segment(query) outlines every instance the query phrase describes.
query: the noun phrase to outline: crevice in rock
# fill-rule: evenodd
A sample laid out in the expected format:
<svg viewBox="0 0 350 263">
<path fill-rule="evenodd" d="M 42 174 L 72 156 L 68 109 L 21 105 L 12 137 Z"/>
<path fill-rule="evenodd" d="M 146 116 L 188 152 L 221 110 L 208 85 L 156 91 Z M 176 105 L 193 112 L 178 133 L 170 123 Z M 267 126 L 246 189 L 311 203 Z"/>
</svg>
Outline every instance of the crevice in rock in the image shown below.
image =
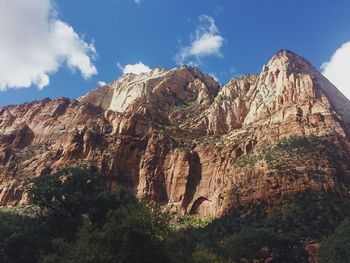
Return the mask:
<svg viewBox="0 0 350 263">
<path fill-rule="evenodd" d="M 186 185 L 186 190 L 185 192 L 182 206 L 187 210 L 187 208 L 193 199 L 194 195 L 195 195 L 196 189 L 202 178 L 202 170 L 200 160 L 200 158 L 197 152 L 195 152 L 190 154 L 189 159 L 189 173 Z"/>
</svg>

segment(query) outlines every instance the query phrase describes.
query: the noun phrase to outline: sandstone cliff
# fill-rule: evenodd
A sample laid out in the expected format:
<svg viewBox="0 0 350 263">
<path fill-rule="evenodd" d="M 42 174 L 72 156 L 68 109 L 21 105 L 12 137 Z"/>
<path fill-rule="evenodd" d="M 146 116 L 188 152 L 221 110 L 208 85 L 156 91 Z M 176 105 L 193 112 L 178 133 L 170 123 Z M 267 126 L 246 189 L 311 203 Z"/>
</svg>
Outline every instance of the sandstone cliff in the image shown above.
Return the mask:
<svg viewBox="0 0 350 263">
<path fill-rule="evenodd" d="M 248 75 L 233 79 L 222 87 L 211 77 L 194 68 L 184 67 L 169 70 L 155 69 L 148 73 L 138 75 L 128 74 L 105 86 L 96 89 L 76 100 L 62 98 L 53 100 L 49 99 L 0 108 L 0 205 L 12 205 L 26 202 L 24 187 L 30 178 L 66 166 L 82 163 L 95 165 L 110 177 L 108 184 L 113 187 L 119 184 L 126 186 L 137 196 L 149 198 L 162 204 L 178 214 L 190 213 L 220 215 L 232 206 L 264 200 L 273 202 L 284 196 L 311 189 L 334 192 L 347 196 L 349 190 L 350 162 L 349 146 L 350 102 L 306 60 L 289 51 L 280 51 L 272 58 L 259 75 Z M 298 142 L 286 142 L 274 147 L 281 139 L 296 135 L 305 137 L 291 137 Z M 305 145 L 297 144 L 305 138 Z"/>
</svg>

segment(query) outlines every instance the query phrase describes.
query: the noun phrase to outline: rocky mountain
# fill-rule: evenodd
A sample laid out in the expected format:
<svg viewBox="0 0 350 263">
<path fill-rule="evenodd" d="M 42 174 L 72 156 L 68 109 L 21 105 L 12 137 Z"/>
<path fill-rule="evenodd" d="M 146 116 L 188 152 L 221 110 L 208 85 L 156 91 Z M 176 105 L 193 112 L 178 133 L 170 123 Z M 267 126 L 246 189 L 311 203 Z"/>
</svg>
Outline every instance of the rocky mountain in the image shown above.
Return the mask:
<svg viewBox="0 0 350 263">
<path fill-rule="evenodd" d="M 232 207 L 261 201 L 276 202 L 282 197 L 290 196 L 311 189 L 347 196 L 350 189 L 350 144 L 349 140 L 350 114 L 350 101 L 345 97 L 305 59 L 289 51 L 278 51 L 258 75 L 247 75 L 233 79 L 222 87 L 211 77 L 192 67 L 182 67 L 169 70 L 157 69 L 140 75 L 128 74 L 105 86 L 93 90 L 77 100 L 62 98 L 53 100 L 49 99 L 0 108 L 0 205 L 13 205 L 26 202 L 25 186 L 30 178 L 67 166 L 79 164 L 95 165 L 108 177 L 108 186 L 113 188 L 120 184 L 128 188 L 138 197 L 150 198 L 179 214 L 190 213 L 194 214 L 219 216 Z"/>
</svg>

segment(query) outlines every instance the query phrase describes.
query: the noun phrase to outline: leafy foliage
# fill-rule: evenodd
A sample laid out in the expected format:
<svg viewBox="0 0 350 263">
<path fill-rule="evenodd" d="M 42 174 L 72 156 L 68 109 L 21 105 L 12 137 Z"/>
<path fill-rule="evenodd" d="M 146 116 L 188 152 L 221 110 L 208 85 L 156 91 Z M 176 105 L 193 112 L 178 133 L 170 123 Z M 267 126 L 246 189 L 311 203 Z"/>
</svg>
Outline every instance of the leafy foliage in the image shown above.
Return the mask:
<svg viewBox="0 0 350 263">
<path fill-rule="evenodd" d="M 350 217 L 350 200 L 346 197 L 314 191 L 297 194 L 294 198 L 283 199 L 277 204 L 272 205 L 262 202 L 253 206 L 245 206 L 232 210 L 227 214 L 220 218 L 215 220 L 204 229 L 197 230 L 205 235 L 205 240 L 211 240 L 218 242 L 228 236 L 237 233 L 243 228 L 247 227 L 260 228 L 269 228 L 289 236 L 293 236 L 296 240 L 315 239 L 319 239 L 323 236 L 331 234 L 344 218 Z"/>
<path fill-rule="evenodd" d="M 205 249 L 201 250 L 199 249 L 194 252 L 191 257 L 191 262 L 196 263 L 218 263 L 228 262 L 221 257 L 216 254 Z"/>
<path fill-rule="evenodd" d="M 19 214 L 1 209 L 0 214 L 0 262 L 5 263 L 11 263 L 20 262 L 33 263 L 37 262 L 40 255 L 40 251 L 46 249 L 49 241 L 46 237 L 48 236 L 47 229 L 44 228 L 37 219 L 23 214 Z"/>
<path fill-rule="evenodd" d="M 226 257 L 230 258 L 239 262 L 244 259 L 249 261 L 258 260 L 258 262 L 264 262 L 271 258 L 273 260 L 269 262 L 305 262 L 306 256 L 291 252 L 295 249 L 293 246 L 293 241 L 284 236 L 276 234 L 273 230 L 262 228 L 245 228 L 238 233 L 233 235 L 226 240 L 223 250 Z"/>
<path fill-rule="evenodd" d="M 247 168 L 254 167 L 257 162 L 265 162 L 272 168 L 281 170 L 294 169 L 295 163 L 299 162 L 301 163 L 307 159 L 312 160 L 316 157 L 320 160 L 327 159 L 330 154 L 334 154 L 334 144 L 324 139 L 322 139 L 315 136 L 298 136 L 294 135 L 280 140 L 274 145 L 265 145 L 261 147 L 258 150 L 245 155 L 242 155 L 234 161 L 237 167 L 242 168 Z"/>
<path fill-rule="evenodd" d="M 316 149 L 322 142 L 323 141 L 319 138 L 315 136 L 299 136 L 293 135 L 287 138 L 284 138 L 277 142 L 276 147 L 278 149 L 283 150 L 287 150 L 297 148 L 302 148 L 310 150 Z"/>
<path fill-rule="evenodd" d="M 165 251 L 165 247 L 163 242 L 168 233 L 168 217 L 160 211 L 158 207 L 151 207 L 148 205 L 138 204 L 136 205 L 122 206 L 115 210 L 111 210 L 108 215 L 106 223 L 100 228 L 96 228 L 90 220 L 86 219 L 79 231 L 77 239 L 72 243 L 61 239 L 55 240 L 55 252 L 44 257 L 43 262 L 48 263 L 58 262 L 91 263 L 133 262 L 170 262 Z"/>
<path fill-rule="evenodd" d="M 186 228 L 184 229 L 193 228 L 202 228 L 206 226 L 212 222 L 213 221 L 213 217 L 209 216 L 204 217 L 200 217 L 196 215 L 186 214 L 178 219 L 177 222 L 176 226 L 178 226 L 181 228 Z"/>
<path fill-rule="evenodd" d="M 94 224 L 103 224 L 109 210 L 130 203 L 136 203 L 136 199 L 124 189 L 120 188 L 115 191 L 107 191 L 104 184 L 104 180 L 103 176 L 94 170 L 80 167 L 74 167 L 72 168 L 65 168 L 53 174 L 44 175 L 36 178 L 28 190 L 29 201 L 33 204 L 34 209 L 38 217 L 42 219 L 50 225 L 52 231 L 56 231 L 60 235 L 65 234 L 67 238 L 73 238 L 81 223 L 82 217 L 84 215 L 88 216 Z"/>
<path fill-rule="evenodd" d="M 66 168 L 53 174 L 44 175 L 35 179 L 29 190 L 29 199 L 33 205 L 37 215 L 50 230 L 52 245 L 44 254 L 41 262 L 165 262 L 169 261 L 167 256 L 165 243 L 169 229 L 169 215 L 161 211 L 159 207 L 145 202 L 139 202 L 125 190 L 119 187 L 116 191 L 108 191 L 105 187 L 103 176 L 94 170 L 80 167 Z"/>
<path fill-rule="evenodd" d="M 305 244 L 310 241 L 317 240 L 333 232 L 333 231 L 345 217 L 350 217 L 350 199 L 336 195 L 313 191 L 297 194 L 294 198 L 282 199 L 279 204 L 271 205 L 264 202 L 250 206 L 243 206 L 233 210 L 229 213 L 220 218 L 215 220 L 210 224 L 204 228 L 195 229 L 188 232 L 196 244 L 194 248 L 199 247 L 209 251 L 213 251 L 218 255 L 223 255 L 224 248 L 229 240 L 247 235 L 257 231 L 257 236 L 260 236 L 259 231 L 263 230 L 268 231 L 272 235 L 268 238 L 276 238 L 277 241 L 281 241 L 280 246 L 273 249 L 274 258 L 289 258 L 293 262 L 307 262 L 308 256 L 304 248 Z M 237 261 L 237 257 L 244 255 L 242 254 L 229 254 L 225 252 L 225 258 Z M 236 247 L 237 253 L 244 251 Z M 290 255 L 288 257 L 284 256 L 286 252 Z M 274 237 L 272 234 L 278 234 Z M 257 249 L 254 253 L 258 253 Z"/>
<path fill-rule="evenodd" d="M 338 226 L 333 234 L 329 236 L 322 239 L 320 246 L 320 263 L 337 263 L 350 262 L 350 219 L 347 218 Z"/>
<path fill-rule="evenodd" d="M 277 204 L 262 203 L 243 206 L 233 210 L 219 219 L 201 218 L 191 215 L 184 215 L 174 226 L 168 213 L 163 212 L 159 206 L 143 201 L 136 200 L 132 195 L 122 188 L 110 191 L 105 188 L 104 177 L 93 169 L 77 167 L 64 169 L 55 173 L 36 178 L 28 190 L 32 209 L 36 213 L 30 215 L 0 210 L 0 262 L 9 263 L 25 262 L 62 263 L 136 262 L 203 263 L 211 262 L 218 263 L 263 261 L 276 262 L 307 262 L 308 255 L 304 247 L 307 242 L 322 239 L 320 252 L 321 262 L 343 262 L 341 258 L 348 260 L 350 248 L 350 220 L 343 220 L 350 215 L 350 200 L 346 197 L 312 191 L 299 194 L 292 198 L 283 199 Z M 286 149 L 305 146 L 306 141 L 292 140 L 275 147 Z"/>
</svg>

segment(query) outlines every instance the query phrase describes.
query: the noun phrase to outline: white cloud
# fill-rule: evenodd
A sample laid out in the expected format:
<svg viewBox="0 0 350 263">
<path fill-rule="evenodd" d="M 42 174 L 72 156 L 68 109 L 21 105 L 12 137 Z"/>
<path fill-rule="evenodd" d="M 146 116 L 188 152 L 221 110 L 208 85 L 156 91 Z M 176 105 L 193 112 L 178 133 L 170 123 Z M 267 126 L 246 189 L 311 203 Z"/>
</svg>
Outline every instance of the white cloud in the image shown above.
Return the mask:
<svg viewBox="0 0 350 263">
<path fill-rule="evenodd" d="M 142 73 L 146 73 L 151 71 L 151 68 L 140 61 L 141 62 L 139 62 L 135 64 L 130 64 L 123 66 L 119 63 L 117 64 L 119 69 L 121 70 L 123 74 L 125 74 L 132 73 L 137 75 Z"/>
<path fill-rule="evenodd" d="M 329 61 L 324 63 L 321 67 L 322 71 L 322 74 L 330 80 L 346 97 L 350 99 L 350 41 L 345 43 L 334 53 Z"/>
<path fill-rule="evenodd" d="M 137 4 L 141 4 L 141 0 L 135 0 L 133 1 Z"/>
<path fill-rule="evenodd" d="M 106 82 L 102 81 L 98 81 L 98 85 L 99 87 L 104 86 L 106 86 Z"/>
<path fill-rule="evenodd" d="M 95 45 L 86 43 L 74 30 L 70 25 L 59 20 L 55 8 L 55 4 L 53 0 L 0 0 L 0 34 L 1 38 L 0 45 L 0 90 L 5 90 L 9 88 L 25 88 L 34 85 L 41 89 L 48 85 L 50 81 L 49 75 L 55 73 L 64 64 L 73 70 L 78 69 L 85 79 L 98 73 L 92 61 L 96 55 Z"/>
<path fill-rule="evenodd" d="M 214 18 L 206 15 L 201 15 L 199 18 L 200 25 L 197 28 L 194 36 L 191 37 L 191 43 L 187 46 L 183 47 L 177 55 L 176 58 L 176 62 L 180 65 L 185 63 L 190 64 L 198 64 L 197 62 L 189 61 L 188 62 L 188 58 L 194 57 L 198 62 L 200 58 L 213 55 L 216 56 L 221 56 L 221 48 L 224 42 L 224 38 L 220 34 L 218 29 L 215 23 Z"/>
<path fill-rule="evenodd" d="M 216 74 L 211 72 L 211 73 L 208 74 L 217 82 L 219 82 L 219 80 Z"/>
</svg>

